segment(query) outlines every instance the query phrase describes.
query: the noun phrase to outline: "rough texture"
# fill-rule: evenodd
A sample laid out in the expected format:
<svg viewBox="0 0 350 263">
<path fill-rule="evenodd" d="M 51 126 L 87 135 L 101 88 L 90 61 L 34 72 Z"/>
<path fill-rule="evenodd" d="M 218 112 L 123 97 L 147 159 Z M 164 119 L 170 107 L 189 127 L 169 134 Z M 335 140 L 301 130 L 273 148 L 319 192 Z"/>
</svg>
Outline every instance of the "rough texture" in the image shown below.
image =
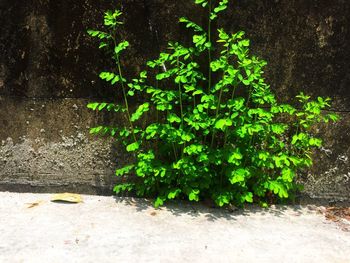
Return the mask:
<svg viewBox="0 0 350 263">
<path fill-rule="evenodd" d="M 350 113 L 340 113 L 341 121 L 331 126 L 325 125 L 320 126 L 319 134 L 325 138 L 324 147 L 314 153 L 314 165 L 307 174 L 301 178 L 305 184 L 305 188 L 304 192 L 315 198 L 321 198 L 337 200 L 350 200 L 350 167 L 349 163 L 350 153 Z"/>
<path fill-rule="evenodd" d="M 26 100 L 20 103 L 14 99 L 0 100 L 0 106 L 3 110 L 0 115 L 4 122 L 8 123 L 7 130 L 2 130 L 1 134 L 13 134 L 1 141 L 0 154 L 0 190 L 15 184 L 14 190 L 34 190 L 38 187 L 46 191 L 56 191 L 68 190 L 80 192 L 99 193 L 106 193 L 110 191 L 111 186 L 115 181 L 112 175 L 115 164 L 123 162 L 121 153 L 113 145 L 111 140 L 103 140 L 89 136 L 87 132 L 95 117 L 101 122 L 105 121 L 86 110 L 86 100 L 69 99 L 43 100 Z M 57 113 L 58 109 L 65 114 Z M 8 112 L 14 112 L 10 116 Z"/>
<path fill-rule="evenodd" d="M 0 189 L 44 190 L 63 189 L 73 189 L 84 192 L 103 192 L 111 189 L 113 169 L 125 159 L 124 154 L 110 141 L 98 140 L 89 136 L 87 128 L 99 122 L 119 123 L 123 120 L 110 116 L 98 116 L 84 109 L 86 102 L 93 100 L 120 100 L 120 95 L 111 87 L 107 86 L 96 78 L 99 71 L 109 68 L 110 62 L 97 48 L 96 43 L 85 34 L 86 29 L 100 27 L 103 10 L 115 7 L 113 1 L 102 1 L 84 0 L 80 1 L 32 0 L 1 0 L 0 5 L 0 114 Z M 281 101 L 292 101 L 295 94 L 302 90 L 306 93 L 331 97 L 334 101 L 333 109 L 341 112 L 343 118 L 337 125 L 320 127 L 320 134 L 326 139 L 324 149 L 316 154 L 315 167 L 302 180 L 306 182 L 305 193 L 315 197 L 341 199 L 350 199 L 349 161 L 350 153 L 350 93 L 348 87 L 350 83 L 349 65 L 350 61 L 350 2 L 345 0 L 276 1 L 266 0 L 247 1 L 240 0 L 231 2 L 230 10 L 219 20 L 219 25 L 233 32 L 243 29 L 251 40 L 253 52 L 269 62 L 265 75 Z M 122 37 L 128 39 L 132 46 L 124 62 L 129 75 L 139 71 L 147 58 L 155 57 L 160 50 L 164 50 L 168 41 L 179 39 L 187 44 L 191 41 L 188 31 L 176 23 L 180 16 L 194 17 L 197 22 L 205 22 L 204 15 L 188 0 L 175 1 L 169 0 L 124 0 L 118 2 L 125 15 L 125 27 L 121 32 Z"/>
<path fill-rule="evenodd" d="M 350 224 L 345 222 L 342 227 L 326 219 L 315 206 L 279 206 L 264 210 L 260 208 L 250 207 L 243 211 L 230 212 L 217 209 L 210 209 L 197 205 L 173 204 L 156 211 L 148 201 L 107 197 L 83 196 L 84 203 L 74 204 L 51 203 L 49 195 L 5 193 L 0 193 L 0 262 L 7 262 L 119 262 L 270 262 L 341 263 L 350 261 L 350 233 L 345 231 Z"/>
</svg>

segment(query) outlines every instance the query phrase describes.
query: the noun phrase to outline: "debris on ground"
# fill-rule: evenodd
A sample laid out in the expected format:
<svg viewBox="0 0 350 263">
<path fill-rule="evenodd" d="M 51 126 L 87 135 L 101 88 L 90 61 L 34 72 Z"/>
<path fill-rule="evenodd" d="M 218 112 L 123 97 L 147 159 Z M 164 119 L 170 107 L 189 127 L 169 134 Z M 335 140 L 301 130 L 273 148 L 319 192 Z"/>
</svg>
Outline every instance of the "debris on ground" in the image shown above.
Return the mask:
<svg viewBox="0 0 350 263">
<path fill-rule="evenodd" d="M 43 200 L 39 200 L 39 201 L 32 202 L 30 203 L 26 203 L 28 209 L 36 207 L 45 202 Z"/>
<path fill-rule="evenodd" d="M 59 193 L 61 194 L 56 194 L 52 196 L 51 201 L 56 202 L 62 202 L 75 203 L 79 203 L 83 202 L 81 195 L 77 194 L 69 193 Z"/>
<path fill-rule="evenodd" d="M 338 221 L 341 219 L 345 219 L 349 221 L 350 223 L 350 207 L 327 207 L 326 210 L 326 218 L 330 220 L 337 221 Z"/>
<path fill-rule="evenodd" d="M 338 225 L 343 231 L 347 231 L 350 232 L 350 207 L 326 207 L 324 210 L 324 214 L 327 220 L 332 221 L 338 224 Z"/>
</svg>

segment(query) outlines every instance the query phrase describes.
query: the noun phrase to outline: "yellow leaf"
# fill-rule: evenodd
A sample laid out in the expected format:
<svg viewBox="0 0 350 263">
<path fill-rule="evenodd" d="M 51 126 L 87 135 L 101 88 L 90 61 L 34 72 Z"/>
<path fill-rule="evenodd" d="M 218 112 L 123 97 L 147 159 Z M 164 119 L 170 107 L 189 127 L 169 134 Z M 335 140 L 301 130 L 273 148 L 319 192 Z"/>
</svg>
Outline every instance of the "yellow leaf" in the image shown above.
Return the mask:
<svg viewBox="0 0 350 263">
<path fill-rule="evenodd" d="M 69 193 L 59 193 L 61 194 L 56 194 L 52 196 L 51 201 L 57 201 L 73 203 L 81 203 L 83 201 L 81 195 L 77 194 Z"/>
</svg>

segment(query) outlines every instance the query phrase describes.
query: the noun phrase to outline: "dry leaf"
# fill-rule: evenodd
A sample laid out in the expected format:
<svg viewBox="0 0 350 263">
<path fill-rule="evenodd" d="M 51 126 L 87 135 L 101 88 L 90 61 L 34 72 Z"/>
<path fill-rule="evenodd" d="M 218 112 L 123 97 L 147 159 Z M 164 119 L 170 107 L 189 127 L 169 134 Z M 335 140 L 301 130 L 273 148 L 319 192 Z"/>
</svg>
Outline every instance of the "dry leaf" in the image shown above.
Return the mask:
<svg viewBox="0 0 350 263">
<path fill-rule="evenodd" d="M 33 208 L 40 205 L 40 204 L 44 202 L 41 200 L 39 201 L 38 201 L 31 203 L 25 203 L 29 206 L 26 207 L 30 209 L 31 208 Z"/>
<path fill-rule="evenodd" d="M 81 203 L 83 201 L 81 195 L 77 194 L 69 193 L 59 193 L 61 194 L 56 194 L 52 196 L 51 201 L 56 202 L 62 202 L 77 203 Z"/>
<path fill-rule="evenodd" d="M 347 222 L 346 220 L 350 221 L 350 208 L 348 207 L 327 207 L 324 212 L 326 219 L 334 222 L 337 223 L 341 230 L 348 232 L 350 232 L 350 226 Z M 342 220 L 343 218 L 343 222 Z"/>
<path fill-rule="evenodd" d="M 350 219 L 350 208 L 348 207 L 329 207 L 327 208 L 326 209 L 326 217 L 334 218 L 338 218 L 338 219 L 342 218 L 348 220 Z"/>
</svg>

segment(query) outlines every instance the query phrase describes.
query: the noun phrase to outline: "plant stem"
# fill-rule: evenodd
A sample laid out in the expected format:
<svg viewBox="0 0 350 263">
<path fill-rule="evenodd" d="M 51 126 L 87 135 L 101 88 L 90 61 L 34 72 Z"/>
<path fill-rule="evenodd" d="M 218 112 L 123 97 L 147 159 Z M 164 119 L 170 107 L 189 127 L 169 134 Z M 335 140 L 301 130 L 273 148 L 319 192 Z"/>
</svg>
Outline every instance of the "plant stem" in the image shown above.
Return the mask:
<svg viewBox="0 0 350 263">
<path fill-rule="evenodd" d="M 250 151 L 251 146 L 252 147 L 255 134 L 253 133 L 251 136 L 250 140 L 249 141 L 248 148 L 247 146 L 247 151 Z M 255 124 L 257 120 L 257 116 L 255 114 L 254 121 L 253 123 Z M 245 158 L 244 165 L 245 166 L 246 166 L 248 159 L 249 158 Z M 253 155 L 251 153 L 250 152 L 249 156 Z"/>
<path fill-rule="evenodd" d="M 210 94 L 212 78 L 211 61 L 212 61 L 211 50 L 211 18 L 210 18 L 212 10 L 212 2 L 213 1 L 209 0 L 209 11 L 208 28 L 208 42 L 210 45 L 210 47 L 208 49 L 208 94 Z"/>
<path fill-rule="evenodd" d="M 132 131 L 133 139 L 134 137 L 135 142 L 137 142 L 136 135 L 135 137 L 133 122 L 132 124 L 131 118 L 128 101 L 123 79 L 123 76 L 120 64 L 119 56 L 116 56 L 116 58 L 118 70 L 119 75 L 121 79 L 121 83 L 123 94 L 125 106 L 129 123 Z"/>
<path fill-rule="evenodd" d="M 212 58 L 211 51 L 211 47 L 209 47 L 208 50 L 208 93 L 209 95 L 211 90 L 212 76 L 211 64 Z M 209 4 L 208 13 L 208 33 L 207 31 L 208 38 L 208 42 L 211 46 L 211 20 L 210 18 L 212 10 L 212 0 L 209 0 L 208 6 Z M 203 142 L 205 142 L 207 138 L 207 135 L 205 135 L 203 139 Z M 206 112 L 209 118 L 209 107 Z"/>
<path fill-rule="evenodd" d="M 253 90 L 252 92 L 252 88 L 250 88 L 249 91 L 247 100 L 246 105 L 246 107 L 248 107 L 250 102 L 251 97 Z"/>
<path fill-rule="evenodd" d="M 182 94 L 181 83 L 179 81 L 178 85 L 179 97 L 181 117 L 181 125 L 180 127 L 183 131 L 184 121 L 183 107 Z M 185 146 L 186 148 L 186 143 L 184 143 L 184 145 L 181 151 L 181 158 L 183 157 Z M 177 67 L 179 70 L 179 57 L 177 57 Z"/>
<path fill-rule="evenodd" d="M 224 88 L 224 86 L 222 86 L 220 90 L 218 103 L 216 111 L 215 119 L 217 119 L 217 117 L 218 117 L 221 104 L 223 90 Z M 211 147 L 212 147 L 214 142 L 215 132 L 214 130 L 212 134 Z M 229 51 L 229 47 L 227 47 L 226 52 L 226 56 L 228 56 Z M 226 61 L 228 65 L 228 57 L 226 57 Z M 223 80 L 225 77 L 225 71 L 223 74 Z M 234 89 L 232 96 L 232 97 L 234 96 L 235 88 Z M 226 129 L 225 134 L 226 136 L 227 130 L 227 129 Z"/>
<path fill-rule="evenodd" d="M 174 155 L 176 162 L 178 161 L 178 157 L 176 152 L 176 148 L 174 142 L 172 142 L 172 146 L 174 154 Z M 167 110 L 167 115 L 169 115 L 169 110 Z M 170 124 L 170 122 L 168 121 L 169 126 Z M 158 143 L 158 140 L 157 141 Z"/>
<path fill-rule="evenodd" d="M 225 147 L 227 140 L 228 134 L 228 130 L 226 130 L 225 133 L 224 137 L 224 141 L 223 146 Z M 237 86 L 235 86 L 232 92 L 231 96 L 231 100 L 233 100 Z M 231 115 L 232 111 L 233 110 L 229 109 L 229 115 Z"/>
<path fill-rule="evenodd" d="M 131 118 L 128 101 L 127 99 L 126 92 L 123 79 L 123 76 L 120 63 L 119 55 L 116 54 L 115 57 L 116 62 L 118 70 L 119 75 L 121 79 L 121 83 L 123 94 L 123 95 L 125 106 L 127 113 L 127 117 L 131 128 L 134 141 L 137 142 L 136 135 L 135 137 L 133 122 L 132 124 Z M 117 46 L 116 37 L 116 33 L 115 35 L 116 29 L 116 25 L 115 27 L 114 25 L 113 30 L 114 33 L 112 37 L 114 44 L 115 48 Z"/>
<path fill-rule="evenodd" d="M 221 104 L 221 102 L 223 90 L 224 87 L 222 86 L 220 90 L 218 102 L 216 110 L 215 119 L 215 121 L 218 117 Z M 214 128 L 212 132 L 211 147 L 213 147 L 215 136 L 215 131 Z"/>
<path fill-rule="evenodd" d="M 181 119 L 181 128 L 183 128 L 183 123 L 184 119 L 183 121 L 184 117 L 183 112 L 182 97 L 182 93 L 181 84 L 179 81 L 178 85 L 179 97 L 180 103 Z M 179 70 L 179 57 L 177 57 L 177 67 Z"/>
</svg>

